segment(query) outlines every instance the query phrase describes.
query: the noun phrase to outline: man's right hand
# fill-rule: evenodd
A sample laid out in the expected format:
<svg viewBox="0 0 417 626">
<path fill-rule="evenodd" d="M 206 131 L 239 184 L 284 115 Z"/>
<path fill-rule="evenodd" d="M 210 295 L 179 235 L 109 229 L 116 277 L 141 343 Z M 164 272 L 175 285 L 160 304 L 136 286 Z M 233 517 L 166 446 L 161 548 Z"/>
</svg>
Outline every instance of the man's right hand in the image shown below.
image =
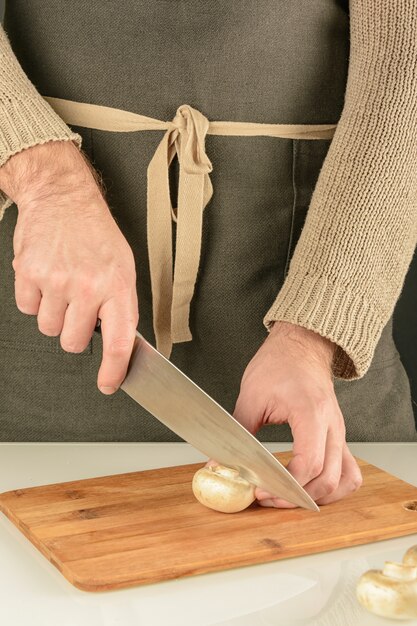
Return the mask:
<svg viewBox="0 0 417 626">
<path fill-rule="evenodd" d="M 0 169 L 0 187 L 18 205 L 18 218 L 14 235 L 15 296 L 18 309 L 23 313 L 37 316 L 39 331 L 48 336 L 60 336 L 61 346 L 65 351 L 79 353 L 85 349 L 92 335 L 97 319 L 101 319 L 103 346 L 103 357 L 98 376 L 98 386 L 103 393 L 110 394 L 118 388 L 125 377 L 138 322 L 138 307 L 134 256 L 131 249 L 112 216 L 93 169 L 84 155 L 70 141 L 52 141 L 23 150 L 10 158 Z"/>
</svg>

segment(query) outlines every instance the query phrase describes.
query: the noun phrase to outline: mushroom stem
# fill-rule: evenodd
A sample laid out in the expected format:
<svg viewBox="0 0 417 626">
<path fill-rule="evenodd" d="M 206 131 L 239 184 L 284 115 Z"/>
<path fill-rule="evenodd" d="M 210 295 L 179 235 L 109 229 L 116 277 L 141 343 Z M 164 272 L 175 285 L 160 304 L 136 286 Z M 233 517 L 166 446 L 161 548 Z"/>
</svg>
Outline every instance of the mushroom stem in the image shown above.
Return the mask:
<svg viewBox="0 0 417 626">
<path fill-rule="evenodd" d="M 417 579 L 417 566 L 408 565 L 401 563 L 386 561 L 384 567 L 382 571 L 383 575 L 391 578 L 397 580 L 405 581 L 409 581 Z"/>
<path fill-rule="evenodd" d="M 417 545 L 414 545 L 409 548 L 406 552 L 403 558 L 403 563 L 409 565 L 413 565 L 417 566 Z"/>
</svg>

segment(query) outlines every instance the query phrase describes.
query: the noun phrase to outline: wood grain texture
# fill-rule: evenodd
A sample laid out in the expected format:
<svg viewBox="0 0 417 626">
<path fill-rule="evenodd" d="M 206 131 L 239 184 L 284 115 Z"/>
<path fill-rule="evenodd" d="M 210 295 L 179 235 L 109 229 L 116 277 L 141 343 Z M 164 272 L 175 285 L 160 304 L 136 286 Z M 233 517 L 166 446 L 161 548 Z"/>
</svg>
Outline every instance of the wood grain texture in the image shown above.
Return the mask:
<svg viewBox="0 0 417 626">
<path fill-rule="evenodd" d="M 205 508 L 195 500 L 191 488 L 192 476 L 202 463 L 123 474 L 15 490 L 0 494 L 0 509 L 17 527 L 72 584 L 85 591 L 103 591 L 265 562 L 382 540 L 417 532 L 417 512 L 405 508 L 404 503 L 417 500 L 417 489 L 372 465 L 359 460 L 364 479 L 362 489 L 341 501 L 322 507 L 320 513 L 297 509 L 275 509 L 259 507 L 256 503 L 244 511 L 234 514 L 224 514 Z M 291 453 L 276 453 L 277 458 L 286 464 Z"/>
</svg>

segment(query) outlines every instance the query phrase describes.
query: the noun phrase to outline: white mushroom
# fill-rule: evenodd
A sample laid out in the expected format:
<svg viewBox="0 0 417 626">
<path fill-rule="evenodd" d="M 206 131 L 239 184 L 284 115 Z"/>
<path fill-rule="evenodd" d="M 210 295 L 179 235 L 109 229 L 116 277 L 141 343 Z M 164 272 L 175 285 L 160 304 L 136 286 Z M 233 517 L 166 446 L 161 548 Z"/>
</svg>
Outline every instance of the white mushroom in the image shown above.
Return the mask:
<svg viewBox="0 0 417 626">
<path fill-rule="evenodd" d="M 417 545 L 414 545 L 408 549 L 403 558 L 403 562 L 404 564 L 417 566 Z"/>
<path fill-rule="evenodd" d="M 386 561 L 383 570 L 369 570 L 362 575 L 357 584 L 357 597 L 360 603 L 371 612 L 384 617 L 396 619 L 410 619 L 417 618 L 417 566 Z"/>
<path fill-rule="evenodd" d="M 192 483 L 192 489 L 195 496 L 200 503 L 209 508 L 226 513 L 231 513 L 240 511 L 248 507 L 255 499 L 255 486 L 242 477 L 237 470 L 219 465 L 215 465 L 202 468 L 195 473 Z"/>
</svg>

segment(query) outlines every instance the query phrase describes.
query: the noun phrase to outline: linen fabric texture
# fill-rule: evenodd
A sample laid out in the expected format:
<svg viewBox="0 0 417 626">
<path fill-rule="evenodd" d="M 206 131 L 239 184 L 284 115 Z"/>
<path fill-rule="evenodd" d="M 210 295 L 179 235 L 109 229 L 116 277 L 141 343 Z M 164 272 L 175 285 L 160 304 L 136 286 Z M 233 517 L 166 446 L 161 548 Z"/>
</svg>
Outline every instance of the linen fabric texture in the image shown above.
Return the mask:
<svg viewBox="0 0 417 626">
<path fill-rule="evenodd" d="M 388 11 L 388 2 L 351 1 L 350 16 L 345 3 L 327 0 L 280 3 L 270 0 L 251 3 L 139 2 L 120 4 L 73 1 L 63 10 L 59 1 L 7 2 L 0 54 L 14 70 L 0 76 L 0 165 L 20 149 L 49 140 L 71 140 L 84 149 L 103 176 L 109 205 L 137 260 L 141 333 L 154 344 L 151 289 L 146 236 L 146 170 L 164 131 L 121 133 L 67 126 L 39 94 L 123 109 L 161 120 L 171 120 L 180 104 L 189 103 L 211 120 L 291 124 L 338 124 L 333 139 L 316 140 L 206 135 L 205 147 L 213 166 L 210 176 L 215 191 L 204 212 L 200 263 L 189 319 L 193 340 L 173 345 L 171 360 L 229 411 L 233 410 L 243 370 L 262 342 L 271 322 L 282 319 L 307 327 L 333 340 L 338 346 L 333 366 L 336 393 L 347 425 L 347 440 L 412 440 L 416 437 L 408 380 L 392 338 L 392 313 L 415 247 L 417 191 L 417 83 L 415 74 L 417 7 L 398 1 L 398 11 Z M 0 326 L 1 374 L 0 439 L 7 440 L 172 440 L 179 439 L 122 392 L 105 398 L 95 386 L 101 355 L 100 339 L 95 337 L 81 356 L 64 353 L 58 339 L 41 336 L 34 318 L 18 313 L 14 300 L 12 235 L 16 219 L 16 206 L 4 196 L 3 207 L 9 204 L 0 227 Z M 258 435 L 261 440 L 291 440 L 288 426 L 265 426 Z M 170 169 L 171 202 L 176 205 L 179 164 L 174 160 Z M 48 121 L 35 125 L 35 106 Z"/>
</svg>

